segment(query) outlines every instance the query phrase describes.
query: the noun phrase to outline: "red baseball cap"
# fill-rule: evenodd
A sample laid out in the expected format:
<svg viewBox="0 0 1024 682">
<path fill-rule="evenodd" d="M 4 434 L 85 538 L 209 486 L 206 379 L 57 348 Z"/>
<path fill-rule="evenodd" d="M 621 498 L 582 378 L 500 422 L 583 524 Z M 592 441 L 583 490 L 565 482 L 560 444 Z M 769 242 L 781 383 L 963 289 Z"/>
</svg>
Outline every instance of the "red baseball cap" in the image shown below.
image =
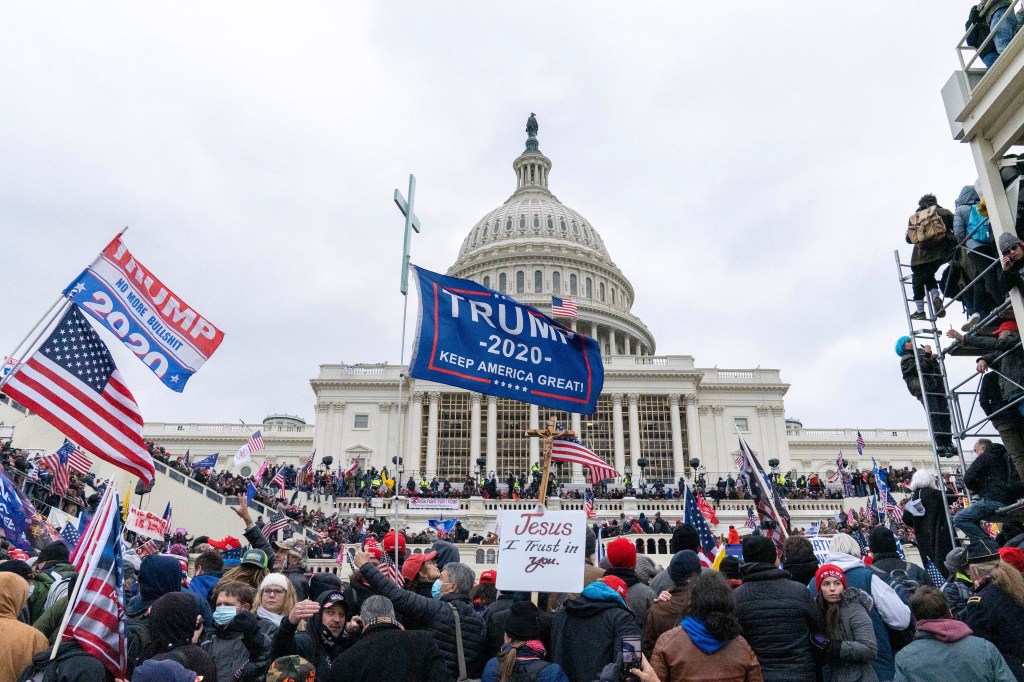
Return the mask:
<svg viewBox="0 0 1024 682">
<path fill-rule="evenodd" d="M 1004 331 L 1009 331 L 1018 332 L 1019 330 L 1017 322 L 1012 320 L 1010 320 L 1002 323 L 992 334 L 997 335 Z"/>
<path fill-rule="evenodd" d="M 415 553 L 409 556 L 402 565 L 402 574 L 405 579 L 409 581 L 414 580 L 420 571 L 423 564 L 434 559 L 437 554 L 436 550 L 425 553 Z"/>
<path fill-rule="evenodd" d="M 371 538 L 366 540 L 364 548 L 364 551 L 370 554 L 374 559 L 381 559 L 384 553 L 376 539 Z"/>
<path fill-rule="evenodd" d="M 628 595 L 628 589 L 626 583 L 621 579 L 615 576 L 606 575 L 602 579 L 603 582 L 614 590 L 626 602 Z"/>
<path fill-rule="evenodd" d="M 393 530 L 384 535 L 383 542 L 383 550 L 389 554 L 394 552 L 395 548 L 395 540 L 396 534 L 398 539 L 398 548 L 400 552 L 404 553 L 406 549 L 406 539 L 404 534 L 399 534 Z"/>
<path fill-rule="evenodd" d="M 492 570 L 483 571 L 480 575 L 479 582 L 481 584 L 487 584 L 492 585 L 496 584 L 496 571 Z"/>
<path fill-rule="evenodd" d="M 209 540 L 209 544 L 214 547 L 225 551 L 229 551 L 235 549 L 239 549 L 241 546 L 241 542 L 236 538 L 232 536 L 227 536 L 220 540 Z"/>
</svg>

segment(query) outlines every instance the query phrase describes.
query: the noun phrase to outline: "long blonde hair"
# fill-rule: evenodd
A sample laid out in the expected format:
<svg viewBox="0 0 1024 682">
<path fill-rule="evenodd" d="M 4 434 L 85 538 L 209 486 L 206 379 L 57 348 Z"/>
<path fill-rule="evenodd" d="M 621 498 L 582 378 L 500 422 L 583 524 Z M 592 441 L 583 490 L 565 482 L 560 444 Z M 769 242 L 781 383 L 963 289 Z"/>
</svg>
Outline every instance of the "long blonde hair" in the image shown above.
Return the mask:
<svg viewBox="0 0 1024 682">
<path fill-rule="evenodd" d="M 297 602 L 297 594 L 291 580 L 286 578 L 284 590 L 285 594 L 281 614 L 286 618 Z M 259 607 L 263 606 L 262 602 L 263 588 L 258 589 L 257 594 L 253 608 L 254 612 Z M 277 587 L 281 587 L 275 583 L 271 586 Z"/>
<path fill-rule="evenodd" d="M 974 572 L 980 576 L 989 576 L 994 584 L 1020 605 L 1024 605 L 1024 577 L 1017 569 L 1003 561 L 998 561 L 979 563 L 971 566 Z"/>
<path fill-rule="evenodd" d="M 259 567 L 249 564 L 240 564 L 225 572 L 214 588 L 221 584 L 232 581 L 237 581 L 242 582 L 253 587 L 254 590 L 258 590 L 263 580 L 270 571 L 266 568 Z"/>
<path fill-rule="evenodd" d="M 500 652 L 497 657 L 499 664 L 499 682 L 509 682 L 513 677 L 517 661 L 517 649 L 525 643 L 519 640 L 514 640 L 509 642 L 510 647 Z"/>
</svg>

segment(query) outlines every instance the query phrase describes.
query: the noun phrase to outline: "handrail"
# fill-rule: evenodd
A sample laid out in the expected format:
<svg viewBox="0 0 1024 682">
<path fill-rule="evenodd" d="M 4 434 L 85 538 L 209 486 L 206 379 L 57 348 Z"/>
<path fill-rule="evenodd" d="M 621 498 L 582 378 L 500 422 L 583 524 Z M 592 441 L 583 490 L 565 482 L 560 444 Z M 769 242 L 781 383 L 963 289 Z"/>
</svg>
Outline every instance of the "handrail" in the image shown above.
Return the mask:
<svg viewBox="0 0 1024 682">
<path fill-rule="evenodd" d="M 989 32 L 984 41 L 976 48 L 968 45 L 967 40 L 970 34 L 974 32 L 976 25 L 972 24 L 967 28 L 955 47 L 961 71 L 968 71 L 980 57 L 987 47 L 994 46 L 995 31 L 1007 20 L 1008 15 L 1017 13 L 1018 7 L 1024 8 L 1023 0 L 1013 0 L 996 25 L 989 27 Z M 967 86 L 969 93 L 973 93 L 975 88 L 968 78 Z M 965 63 L 964 52 L 975 52 Z M 985 4 L 991 4 L 991 1 Z"/>
</svg>

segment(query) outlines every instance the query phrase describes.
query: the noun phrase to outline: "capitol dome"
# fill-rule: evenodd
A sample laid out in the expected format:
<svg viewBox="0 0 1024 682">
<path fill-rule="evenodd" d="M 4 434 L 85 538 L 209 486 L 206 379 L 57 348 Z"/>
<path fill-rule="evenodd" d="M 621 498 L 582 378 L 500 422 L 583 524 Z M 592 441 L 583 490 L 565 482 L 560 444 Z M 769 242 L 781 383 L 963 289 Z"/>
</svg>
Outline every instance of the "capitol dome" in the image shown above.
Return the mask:
<svg viewBox="0 0 1024 682">
<path fill-rule="evenodd" d="M 547 312 L 551 307 L 551 295 L 575 300 L 579 311 L 578 319 L 564 322 L 580 332 L 599 340 L 604 355 L 653 355 L 655 348 L 654 338 L 642 321 L 630 312 L 635 295 L 632 285 L 611 259 L 603 241 L 594 226 L 580 214 L 562 203 L 547 187 L 552 162 L 540 152 L 536 132 L 536 120 L 531 116 L 527 129 L 526 149 L 513 163 L 517 184 L 515 191 L 502 205 L 486 214 L 472 229 L 464 240 L 457 260 L 448 271 L 448 275 L 473 280 L 485 286 L 513 296 L 523 303 Z"/>
</svg>

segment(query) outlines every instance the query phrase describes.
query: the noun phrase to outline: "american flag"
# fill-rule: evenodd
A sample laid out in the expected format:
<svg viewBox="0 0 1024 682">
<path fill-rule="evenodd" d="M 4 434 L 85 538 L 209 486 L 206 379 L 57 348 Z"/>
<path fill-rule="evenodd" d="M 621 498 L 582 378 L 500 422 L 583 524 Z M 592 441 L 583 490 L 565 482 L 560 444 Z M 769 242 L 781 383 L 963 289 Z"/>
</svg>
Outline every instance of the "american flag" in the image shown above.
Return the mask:
<svg viewBox="0 0 1024 682">
<path fill-rule="evenodd" d="M 165 522 L 165 534 L 170 534 L 171 530 L 172 518 L 172 506 L 169 500 L 163 514 L 163 518 Z"/>
<path fill-rule="evenodd" d="M 747 478 L 746 486 L 754 502 L 764 535 L 773 541 L 780 552 L 789 533 L 790 516 L 787 508 L 768 478 L 756 457 L 744 440 L 739 438 L 740 454 L 738 460 L 741 475 Z"/>
<path fill-rule="evenodd" d="M 69 483 L 69 474 L 68 463 L 69 457 L 74 448 L 73 444 L 65 438 L 64 444 L 57 451 L 42 458 L 41 463 L 53 472 L 53 492 L 62 496 L 66 494 Z"/>
<path fill-rule="evenodd" d="M 383 553 L 381 562 L 378 569 L 383 575 L 400 587 L 404 587 L 404 577 L 395 565 L 391 554 Z"/>
<path fill-rule="evenodd" d="M 60 532 L 60 539 L 69 549 L 73 549 L 80 539 L 80 534 L 76 524 L 69 520 L 64 526 Z"/>
<path fill-rule="evenodd" d="M 696 530 L 700 541 L 704 556 L 702 563 L 707 559 L 707 566 L 711 565 L 715 552 L 718 543 L 708 523 L 700 509 L 695 495 L 687 484 L 684 491 L 684 509 L 683 522 Z"/>
<path fill-rule="evenodd" d="M 269 538 L 280 530 L 282 530 L 290 526 L 293 520 L 281 512 L 276 512 L 271 515 L 269 520 L 265 525 L 263 529 L 263 534 Z"/>
<path fill-rule="evenodd" d="M 90 654 L 97 657 L 116 678 L 127 678 L 127 648 L 124 634 L 125 612 L 121 540 L 121 522 L 113 485 L 105 493 L 92 523 L 93 531 L 86 533 L 87 542 L 76 547 L 75 570 L 80 573 L 81 587 L 76 599 L 68 607 L 70 615 L 63 638 L 73 638 Z"/>
<path fill-rule="evenodd" d="M 591 519 L 597 518 L 598 514 L 594 508 L 593 497 L 592 493 L 586 492 L 584 499 L 584 510 L 586 514 L 586 518 Z"/>
<path fill-rule="evenodd" d="M 68 458 L 68 465 L 71 470 L 83 475 L 87 474 L 91 469 L 93 462 L 78 446 L 74 446 L 72 451 Z"/>
<path fill-rule="evenodd" d="M 191 466 L 191 462 L 190 449 L 187 449 L 185 454 L 183 458 L 183 462 L 184 466 L 188 467 Z"/>
<path fill-rule="evenodd" d="M 249 437 L 246 446 L 250 454 L 265 450 L 265 445 L 262 437 L 261 430 L 258 430 Z"/>
<path fill-rule="evenodd" d="M 283 490 L 286 485 L 285 478 L 281 469 L 278 469 L 270 484 L 272 486 L 276 486 Z"/>
<path fill-rule="evenodd" d="M 137 550 L 137 554 L 141 557 L 145 557 L 150 555 L 160 553 L 160 546 L 154 539 L 150 539 Z"/>
<path fill-rule="evenodd" d="M 748 507 L 747 512 L 747 518 L 745 523 L 746 527 L 753 529 L 757 529 L 757 522 L 755 518 L 755 513 L 753 507 Z"/>
<path fill-rule="evenodd" d="M 865 442 L 860 431 L 858 429 L 857 434 L 857 438 L 856 443 L 858 455 L 863 455 L 863 450 Z"/>
<path fill-rule="evenodd" d="M 578 308 L 576 302 L 570 299 L 565 299 L 552 296 L 552 317 L 578 318 Z"/>
<path fill-rule="evenodd" d="M 297 485 L 301 484 L 305 482 L 305 477 L 311 475 L 313 471 L 313 466 L 316 450 L 314 450 L 298 472 L 297 477 Z"/>
<path fill-rule="evenodd" d="M 836 460 L 837 466 L 837 470 L 833 475 L 829 477 L 828 482 L 833 483 L 841 478 L 843 473 L 843 468 L 845 464 L 845 460 L 841 451 L 840 450 Z"/>
<path fill-rule="evenodd" d="M 72 306 L 57 325 L 52 334 L 20 368 L 3 388 L 5 393 L 75 440 L 92 453 L 150 484 L 154 478 L 154 465 L 142 438 L 143 421 L 136 402 L 123 380 L 105 344 L 75 306 Z"/>
<path fill-rule="evenodd" d="M 354 473 L 358 470 L 359 466 L 359 460 L 357 459 L 352 462 L 352 464 L 348 469 L 344 471 L 343 476 L 346 476 Z"/>
<path fill-rule="evenodd" d="M 580 464 L 588 468 L 590 481 L 593 484 L 597 484 L 606 479 L 616 478 L 621 475 L 602 460 L 593 452 L 587 448 L 578 439 L 564 440 L 553 440 L 551 457 L 552 461 L 562 461 Z"/>
</svg>

